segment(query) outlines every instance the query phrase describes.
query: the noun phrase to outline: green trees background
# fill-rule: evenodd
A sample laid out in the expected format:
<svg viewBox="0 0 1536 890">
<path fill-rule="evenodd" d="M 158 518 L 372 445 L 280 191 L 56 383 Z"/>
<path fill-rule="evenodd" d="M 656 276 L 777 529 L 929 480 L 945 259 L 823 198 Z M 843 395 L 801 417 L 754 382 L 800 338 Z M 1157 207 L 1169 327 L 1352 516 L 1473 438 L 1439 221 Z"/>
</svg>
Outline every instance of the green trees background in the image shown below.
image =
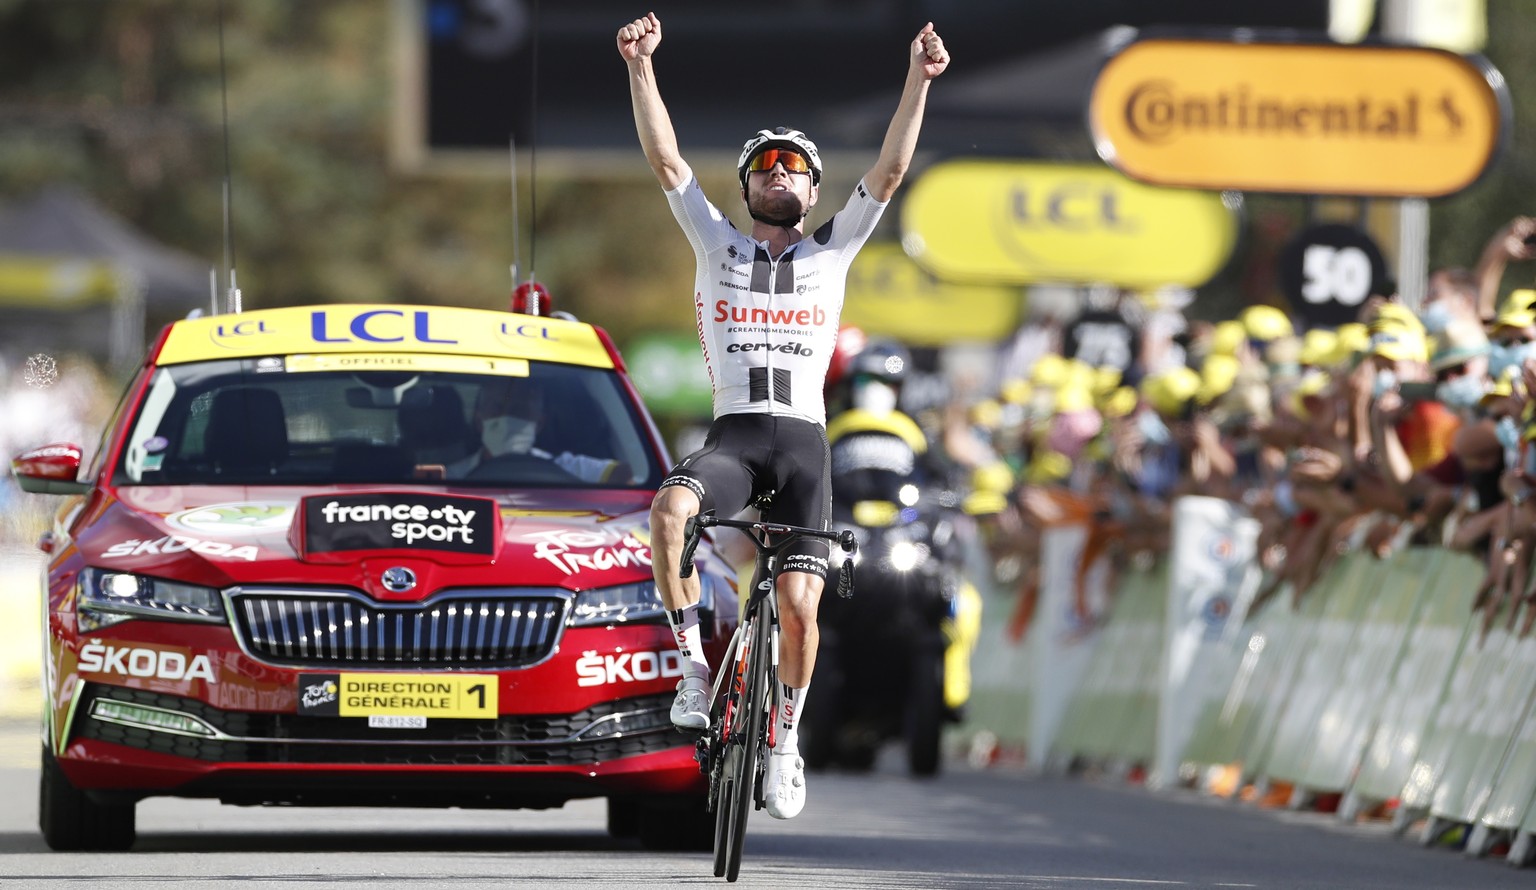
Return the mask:
<svg viewBox="0 0 1536 890">
<path fill-rule="evenodd" d="M 514 248 L 508 177 L 403 172 L 390 162 L 390 137 L 394 102 L 393 4 L 382 0 L 231 0 L 224 5 L 236 262 L 247 308 L 329 301 L 430 302 L 497 308 L 506 306 Z M 51 182 L 73 183 L 156 238 L 221 266 L 223 249 L 221 185 L 224 167 L 220 80 L 220 3 L 204 0 L 0 0 L 0 202 L 14 201 Z M 526 181 L 520 191 L 525 265 L 528 228 L 537 230 L 537 274 L 553 289 L 560 306 L 606 326 L 621 343 L 641 331 L 692 328 L 688 299 L 693 258 L 635 146 L 638 176 L 538 172 L 536 219 Z M 1505 74 L 1515 107 L 1508 146 L 1487 177 L 1461 195 L 1432 202 L 1431 264 L 1472 264 L 1489 233 L 1517 213 L 1536 213 L 1536 156 L 1531 148 L 1536 108 L 1536 5 L 1526 0 L 1488 0 L 1490 43 L 1483 52 Z M 1193 312 L 1215 318 L 1236 302 L 1244 255 L 1238 254 L 1232 271 L 1203 289 Z M 727 169 L 704 183 L 721 200 L 735 191 Z M 1295 209 L 1301 199 L 1255 196 L 1250 206 Z M 612 67 L 591 76 L 618 80 L 624 73 L 616 57 Z M 611 42 L 611 30 L 592 37 Z M 931 101 L 943 102 L 942 84 Z"/>
</svg>

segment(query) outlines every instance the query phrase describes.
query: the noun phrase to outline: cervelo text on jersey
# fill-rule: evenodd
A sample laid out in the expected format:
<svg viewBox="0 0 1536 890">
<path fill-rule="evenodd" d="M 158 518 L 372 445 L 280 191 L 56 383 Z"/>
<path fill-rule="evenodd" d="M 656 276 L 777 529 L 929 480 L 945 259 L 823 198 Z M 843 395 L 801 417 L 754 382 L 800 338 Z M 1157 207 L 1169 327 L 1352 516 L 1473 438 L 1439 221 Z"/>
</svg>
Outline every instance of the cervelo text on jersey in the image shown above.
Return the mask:
<svg viewBox="0 0 1536 890">
<path fill-rule="evenodd" d="M 714 392 L 714 417 L 738 413 L 763 413 L 800 418 L 823 426 L 826 422 L 822 388 L 837 338 L 848 267 L 875 227 L 886 205 L 874 200 L 861 181 L 834 217 L 774 258 L 765 246 L 742 233 L 706 198 L 696 178 L 690 175 L 683 185 L 667 193 L 669 205 L 696 253 L 695 310 L 700 341 Z"/>
</svg>

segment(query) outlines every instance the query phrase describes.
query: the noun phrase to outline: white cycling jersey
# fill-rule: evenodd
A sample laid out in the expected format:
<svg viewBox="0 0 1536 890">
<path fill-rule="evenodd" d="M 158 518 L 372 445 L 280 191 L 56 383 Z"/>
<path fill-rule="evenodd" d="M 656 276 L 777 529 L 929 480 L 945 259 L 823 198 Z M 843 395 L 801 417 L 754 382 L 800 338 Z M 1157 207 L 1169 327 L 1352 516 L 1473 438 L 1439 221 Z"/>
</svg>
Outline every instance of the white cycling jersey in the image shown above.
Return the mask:
<svg viewBox="0 0 1536 890">
<path fill-rule="evenodd" d="M 691 169 L 683 185 L 666 193 L 670 207 L 696 252 L 695 310 L 699 337 L 713 388 L 714 417 L 745 412 L 797 417 L 825 426 L 824 382 L 838 335 L 847 271 L 856 253 L 871 234 L 886 205 L 873 199 L 861 180 L 845 205 L 833 218 L 774 259 L 764 245 L 738 230 L 705 196 Z"/>
</svg>

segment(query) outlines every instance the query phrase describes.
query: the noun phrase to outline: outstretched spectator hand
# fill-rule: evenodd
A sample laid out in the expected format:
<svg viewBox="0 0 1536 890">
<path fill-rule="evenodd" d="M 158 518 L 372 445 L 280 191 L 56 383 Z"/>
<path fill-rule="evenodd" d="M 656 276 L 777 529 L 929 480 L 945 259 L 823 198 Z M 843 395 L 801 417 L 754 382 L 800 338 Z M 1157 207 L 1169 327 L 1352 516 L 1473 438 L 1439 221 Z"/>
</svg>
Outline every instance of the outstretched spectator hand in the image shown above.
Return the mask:
<svg viewBox="0 0 1536 890">
<path fill-rule="evenodd" d="M 1479 286 L 1478 307 L 1479 314 L 1485 321 L 1493 318 L 1496 312 L 1498 298 L 1504 272 L 1509 261 L 1525 261 L 1536 259 L 1536 243 L 1531 242 L 1536 236 L 1536 217 L 1518 216 L 1494 233 L 1483 249 L 1475 274 Z"/>
</svg>

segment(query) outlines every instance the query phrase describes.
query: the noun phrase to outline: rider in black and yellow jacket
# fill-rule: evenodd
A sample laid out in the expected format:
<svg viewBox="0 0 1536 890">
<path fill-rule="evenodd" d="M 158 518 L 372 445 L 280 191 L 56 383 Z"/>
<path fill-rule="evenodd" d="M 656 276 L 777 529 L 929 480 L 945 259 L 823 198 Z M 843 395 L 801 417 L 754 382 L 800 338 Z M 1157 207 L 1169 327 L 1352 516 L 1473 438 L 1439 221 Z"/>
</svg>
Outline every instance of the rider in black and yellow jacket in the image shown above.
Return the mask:
<svg viewBox="0 0 1536 890">
<path fill-rule="evenodd" d="M 898 408 L 901 387 L 912 361 L 908 350 L 893 341 L 873 340 L 854 356 L 838 383 L 843 390 L 828 406 L 844 400 L 847 407 L 831 417 L 826 430 L 830 448 L 834 511 L 865 527 L 894 523 L 903 506 L 903 492 L 934 497 L 944 488 L 947 469 L 929 447 L 927 437 L 918 424 Z M 970 693 L 970 657 L 979 634 L 981 599 L 975 587 L 961 574 L 953 602 L 942 628 L 946 642 L 945 665 L 945 704 L 958 715 Z M 961 561 L 958 553 L 933 555 L 938 558 Z"/>
</svg>

